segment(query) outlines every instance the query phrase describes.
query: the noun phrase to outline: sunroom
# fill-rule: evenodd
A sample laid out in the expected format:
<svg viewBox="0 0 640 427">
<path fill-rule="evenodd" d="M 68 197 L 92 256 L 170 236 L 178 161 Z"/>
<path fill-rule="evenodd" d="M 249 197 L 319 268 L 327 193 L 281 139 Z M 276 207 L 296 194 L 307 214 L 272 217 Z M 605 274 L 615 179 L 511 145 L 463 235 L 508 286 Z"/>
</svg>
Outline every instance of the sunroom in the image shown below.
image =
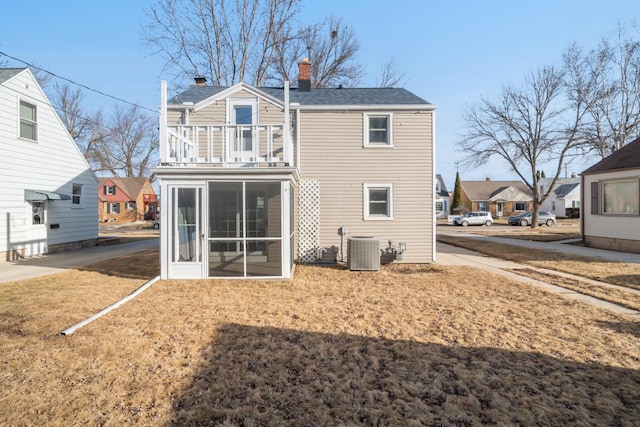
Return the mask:
<svg viewBox="0 0 640 427">
<path fill-rule="evenodd" d="M 161 277 L 166 278 L 287 278 L 291 276 L 293 265 L 293 187 L 295 180 L 291 172 L 264 174 L 243 174 L 243 176 L 211 176 L 201 180 L 162 179 L 161 190 L 164 196 L 163 219 L 161 226 Z"/>
</svg>

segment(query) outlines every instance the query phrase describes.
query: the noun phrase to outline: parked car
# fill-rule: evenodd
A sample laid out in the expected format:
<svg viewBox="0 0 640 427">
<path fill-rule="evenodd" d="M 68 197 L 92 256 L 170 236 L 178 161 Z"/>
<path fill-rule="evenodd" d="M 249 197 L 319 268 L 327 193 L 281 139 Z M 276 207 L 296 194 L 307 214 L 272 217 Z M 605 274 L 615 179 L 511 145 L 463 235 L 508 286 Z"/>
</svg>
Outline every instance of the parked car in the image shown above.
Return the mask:
<svg viewBox="0 0 640 427">
<path fill-rule="evenodd" d="M 513 225 L 527 226 L 531 225 L 532 221 L 533 211 L 526 211 L 516 216 L 510 216 L 508 219 L 508 224 Z M 549 212 L 541 211 L 540 210 L 538 220 L 538 225 L 542 225 L 553 226 L 556 222 L 556 218 L 555 214 Z"/>
<path fill-rule="evenodd" d="M 464 215 L 453 218 L 453 224 L 456 225 L 466 226 L 469 225 L 483 225 L 490 226 L 493 224 L 493 220 L 492 216 L 490 212 L 478 211 L 472 211 L 464 214 Z"/>
<path fill-rule="evenodd" d="M 160 227 L 160 218 L 156 219 L 152 224 L 152 227 L 155 229 L 159 229 Z"/>
</svg>

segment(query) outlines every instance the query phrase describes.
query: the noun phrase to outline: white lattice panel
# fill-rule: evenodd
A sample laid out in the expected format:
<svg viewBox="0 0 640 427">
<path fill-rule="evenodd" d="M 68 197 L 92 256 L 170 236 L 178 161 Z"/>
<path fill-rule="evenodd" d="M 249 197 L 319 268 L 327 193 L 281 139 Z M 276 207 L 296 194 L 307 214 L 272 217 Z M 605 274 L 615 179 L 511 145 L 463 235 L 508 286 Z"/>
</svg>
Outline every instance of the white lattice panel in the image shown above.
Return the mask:
<svg viewBox="0 0 640 427">
<path fill-rule="evenodd" d="M 316 253 L 319 246 L 319 230 L 320 208 L 320 193 L 319 182 L 316 180 L 301 180 L 299 187 L 298 210 L 299 214 L 298 235 L 298 255 L 301 262 L 308 263 L 312 262 L 316 260 Z"/>
</svg>

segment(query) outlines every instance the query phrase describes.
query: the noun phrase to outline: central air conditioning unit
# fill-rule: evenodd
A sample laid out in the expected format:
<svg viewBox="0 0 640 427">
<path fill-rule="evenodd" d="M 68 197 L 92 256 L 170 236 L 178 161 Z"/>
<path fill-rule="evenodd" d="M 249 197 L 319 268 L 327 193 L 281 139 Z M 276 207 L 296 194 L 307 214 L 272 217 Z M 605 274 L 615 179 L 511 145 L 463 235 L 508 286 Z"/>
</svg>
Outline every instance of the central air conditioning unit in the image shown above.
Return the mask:
<svg viewBox="0 0 640 427">
<path fill-rule="evenodd" d="M 347 260 L 347 265 L 349 270 L 354 271 L 378 271 L 380 267 L 380 248 L 379 239 L 376 237 L 348 237 Z"/>
</svg>

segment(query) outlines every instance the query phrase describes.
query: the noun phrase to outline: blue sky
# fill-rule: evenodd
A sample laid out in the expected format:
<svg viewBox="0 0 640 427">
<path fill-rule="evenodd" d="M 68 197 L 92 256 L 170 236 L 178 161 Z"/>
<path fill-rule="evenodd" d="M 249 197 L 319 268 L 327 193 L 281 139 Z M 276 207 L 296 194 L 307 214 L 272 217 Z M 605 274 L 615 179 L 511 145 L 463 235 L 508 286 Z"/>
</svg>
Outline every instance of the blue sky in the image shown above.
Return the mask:
<svg viewBox="0 0 640 427">
<path fill-rule="evenodd" d="M 456 150 L 456 143 L 462 136 L 464 123 L 461 118 L 464 108 L 478 102 L 481 96 L 493 98 L 503 85 L 520 85 L 526 75 L 541 66 L 559 63 L 562 53 L 573 41 L 586 48 L 595 47 L 601 37 L 613 34 L 618 23 L 629 24 L 640 15 L 640 0 L 554 0 L 519 1 L 513 0 L 455 1 L 397 0 L 393 1 L 363 0 L 304 0 L 300 17 L 302 22 L 311 23 L 333 14 L 353 28 L 362 46 L 358 58 L 368 71 L 360 86 L 374 86 L 381 64 L 393 56 L 406 74 L 405 88 L 436 105 L 437 171 L 444 176 L 446 185 L 452 190 L 457 160 L 462 156 Z M 38 0 L 29 2 L 11 2 L 3 6 L 0 30 L 0 51 L 40 66 L 62 76 L 120 98 L 154 109 L 159 102 L 159 81 L 163 79 L 161 59 L 152 56 L 140 40 L 141 26 L 145 21 L 144 10 L 150 0 L 111 0 L 107 1 L 71 0 Z M 494 179 L 517 179 L 503 162 L 494 161 L 479 169 L 460 169 L 462 180 L 481 180 L 488 176 Z M 87 93 L 87 100 L 91 106 L 112 105 L 113 100 Z M 587 166 L 577 163 L 568 166 L 568 172 L 579 172 Z"/>
</svg>

